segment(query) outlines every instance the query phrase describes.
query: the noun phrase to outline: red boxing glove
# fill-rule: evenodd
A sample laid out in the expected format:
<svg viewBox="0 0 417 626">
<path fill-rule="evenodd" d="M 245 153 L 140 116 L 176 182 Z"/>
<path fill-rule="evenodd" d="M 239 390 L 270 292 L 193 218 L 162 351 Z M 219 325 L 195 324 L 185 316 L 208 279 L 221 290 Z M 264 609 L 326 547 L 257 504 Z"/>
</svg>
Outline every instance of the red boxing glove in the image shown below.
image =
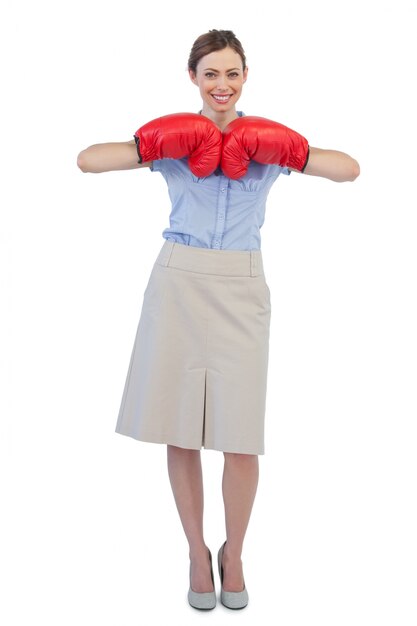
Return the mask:
<svg viewBox="0 0 417 626">
<path fill-rule="evenodd" d="M 163 116 L 149 122 L 137 130 L 134 136 L 136 143 L 139 159 L 139 163 L 167 158 L 178 159 L 188 156 L 188 164 L 193 174 L 198 177 L 208 176 L 214 172 L 220 163 L 222 143 L 222 134 L 219 128 L 209 119 L 203 115 L 191 113 L 178 113 Z"/>
<path fill-rule="evenodd" d="M 242 116 L 230 122 L 223 132 L 223 146 L 221 162 L 221 168 L 224 174 L 230 178 L 235 179 L 245 176 L 250 160 L 265 164 L 273 164 L 293 168 L 303 172 L 307 164 L 309 155 L 309 148 L 307 140 L 298 133 L 283 125 L 265 118 L 253 116 Z"/>
</svg>

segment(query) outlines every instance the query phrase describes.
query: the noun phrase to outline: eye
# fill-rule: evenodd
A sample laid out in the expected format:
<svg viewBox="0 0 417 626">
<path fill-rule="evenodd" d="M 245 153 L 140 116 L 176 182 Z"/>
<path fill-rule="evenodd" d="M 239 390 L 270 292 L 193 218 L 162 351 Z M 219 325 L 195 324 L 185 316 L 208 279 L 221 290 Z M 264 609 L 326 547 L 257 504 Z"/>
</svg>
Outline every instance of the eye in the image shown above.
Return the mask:
<svg viewBox="0 0 417 626">
<path fill-rule="evenodd" d="M 205 75 L 206 78 L 210 78 L 214 77 L 214 73 L 212 72 L 206 72 Z"/>
<path fill-rule="evenodd" d="M 232 72 L 228 75 L 230 79 L 231 78 L 235 78 L 239 76 L 240 75 L 236 72 Z"/>
</svg>

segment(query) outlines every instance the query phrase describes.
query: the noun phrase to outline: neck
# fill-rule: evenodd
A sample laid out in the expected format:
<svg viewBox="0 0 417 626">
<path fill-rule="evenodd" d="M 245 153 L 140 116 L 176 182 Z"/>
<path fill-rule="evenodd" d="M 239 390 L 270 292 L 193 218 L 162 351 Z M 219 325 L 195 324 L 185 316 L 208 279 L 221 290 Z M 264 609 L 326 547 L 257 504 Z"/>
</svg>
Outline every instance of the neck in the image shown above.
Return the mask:
<svg viewBox="0 0 417 626">
<path fill-rule="evenodd" d="M 223 131 L 224 129 L 230 122 L 239 116 L 234 108 L 228 111 L 222 112 L 213 111 L 213 110 L 207 107 L 202 107 L 204 108 L 199 112 L 210 119 Z"/>
</svg>

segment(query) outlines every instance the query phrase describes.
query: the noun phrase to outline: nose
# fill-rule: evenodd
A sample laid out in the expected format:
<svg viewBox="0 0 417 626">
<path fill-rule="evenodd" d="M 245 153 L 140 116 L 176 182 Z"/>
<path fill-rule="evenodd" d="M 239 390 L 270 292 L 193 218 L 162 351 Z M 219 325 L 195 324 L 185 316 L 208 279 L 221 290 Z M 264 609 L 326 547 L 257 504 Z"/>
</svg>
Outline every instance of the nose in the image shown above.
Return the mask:
<svg viewBox="0 0 417 626">
<path fill-rule="evenodd" d="M 226 90 L 227 88 L 227 79 L 225 75 L 222 76 L 220 73 L 217 78 L 217 88 L 221 90 Z"/>
</svg>

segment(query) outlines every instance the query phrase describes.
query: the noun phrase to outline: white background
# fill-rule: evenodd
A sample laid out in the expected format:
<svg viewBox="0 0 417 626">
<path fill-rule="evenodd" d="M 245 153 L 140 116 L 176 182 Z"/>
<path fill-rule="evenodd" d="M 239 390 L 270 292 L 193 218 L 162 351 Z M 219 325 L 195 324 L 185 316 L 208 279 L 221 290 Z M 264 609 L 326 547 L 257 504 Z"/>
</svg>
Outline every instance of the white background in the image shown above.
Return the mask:
<svg viewBox="0 0 417 626">
<path fill-rule="evenodd" d="M 2 2 L 0 34 L 2 66 L 1 163 L 1 448 L 1 623 L 14 626 L 32 623 L 128 626 L 233 622 L 291 625 L 415 625 L 417 620 L 416 401 L 417 348 L 416 245 L 415 2 L 303 0 L 294 3 L 158 2 L 87 0 L 72 3 L 12 1 Z M 220 605 L 207 616 L 188 606 L 188 549 L 168 482 L 164 446 L 145 444 L 114 433 L 115 425 L 146 284 L 168 223 L 170 204 L 163 178 L 146 170 L 83 175 L 76 165 L 77 153 L 93 143 L 130 140 L 138 127 L 156 116 L 179 111 L 199 111 L 200 98 L 185 69 L 194 38 L 212 28 L 232 29 L 244 44 L 250 73 L 238 108 L 285 123 L 307 137 L 311 145 L 345 151 L 359 160 L 362 174 L 354 183 L 338 183 L 297 174 L 280 178 L 270 193 L 261 239 L 266 277 L 271 290 L 272 306 L 266 454 L 261 459 L 261 480 L 242 559 L 251 602 L 245 612 L 231 612 Z M 206 493 L 206 540 L 214 555 L 225 538 L 221 492 L 222 454 L 203 450 Z"/>
</svg>

